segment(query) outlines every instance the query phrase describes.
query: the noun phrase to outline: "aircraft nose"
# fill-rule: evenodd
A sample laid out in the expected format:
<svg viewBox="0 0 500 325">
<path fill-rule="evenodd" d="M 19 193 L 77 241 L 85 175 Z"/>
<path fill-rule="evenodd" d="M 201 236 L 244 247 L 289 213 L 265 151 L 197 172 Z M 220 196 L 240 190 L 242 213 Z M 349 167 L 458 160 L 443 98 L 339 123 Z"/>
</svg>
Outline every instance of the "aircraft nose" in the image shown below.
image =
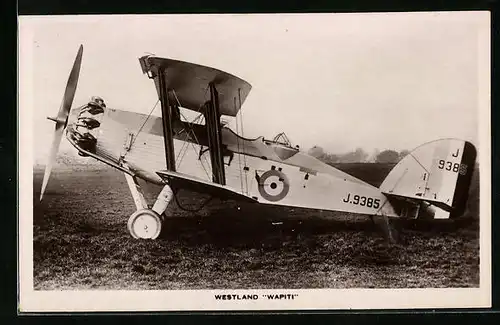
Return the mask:
<svg viewBox="0 0 500 325">
<path fill-rule="evenodd" d="M 73 138 L 78 146 L 86 151 L 95 152 L 97 141 L 99 134 L 97 129 L 100 127 L 106 106 L 103 99 L 94 95 L 89 102 L 79 112 L 77 116 L 77 121 L 72 133 Z M 85 155 L 81 153 L 79 155 Z"/>
</svg>

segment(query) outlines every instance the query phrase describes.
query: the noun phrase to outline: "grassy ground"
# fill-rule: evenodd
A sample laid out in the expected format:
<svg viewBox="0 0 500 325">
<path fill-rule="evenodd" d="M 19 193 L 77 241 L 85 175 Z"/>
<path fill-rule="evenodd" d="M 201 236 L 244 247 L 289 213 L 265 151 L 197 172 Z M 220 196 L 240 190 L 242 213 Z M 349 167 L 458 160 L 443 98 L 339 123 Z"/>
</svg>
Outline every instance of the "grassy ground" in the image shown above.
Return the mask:
<svg viewBox="0 0 500 325">
<path fill-rule="evenodd" d="M 266 208 L 251 204 L 241 205 L 236 202 L 212 201 L 207 208 L 197 213 L 184 212 L 173 203 L 166 212 L 169 216 L 159 239 L 155 241 L 137 241 L 132 239 L 125 228 L 128 217 L 135 209 L 123 175 L 105 166 L 95 165 L 68 167 L 61 164 L 55 166 L 43 203 L 38 200 L 43 171 L 40 167 L 34 169 L 34 289 L 188 289 L 233 288 L 348 288 L 439 287 L 477 287 L 479 283 L 479 240 L 477 218 L 467 218 L 460 222 L 419 223 L 407 222 L 395 225 L 400 229 L 400 243 L 390 247 L 386 245 L 379 229 L 366 217 L 321 211 L 285 208 Z M 192 209 L 199 205 L 206 197 L 185 192 L 180 195 L 181 204 Z M 159 188 L 154 186 L 145 186 L 149 200 L 153 199 Z M 379 178 L 386 175 L 379 171 Z"/>
</svg>

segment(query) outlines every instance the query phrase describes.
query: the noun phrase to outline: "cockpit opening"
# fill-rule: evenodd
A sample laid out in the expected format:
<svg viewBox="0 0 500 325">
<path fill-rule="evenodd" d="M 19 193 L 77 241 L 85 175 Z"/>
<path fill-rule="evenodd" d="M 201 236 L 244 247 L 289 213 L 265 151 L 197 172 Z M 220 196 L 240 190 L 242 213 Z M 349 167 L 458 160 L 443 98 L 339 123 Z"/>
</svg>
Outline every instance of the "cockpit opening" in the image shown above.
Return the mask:
<svg viewBox="0 0 500 325">
<path fill-rule="evenodd" d="M 291 147 L 292 145 L 289 139 L 284 132 L 282 132 L 278 134 L 273 138 L 273 142 L 284 145 L 289 146 Z"/>
<path fill-rule="evenodd" d="M 278 133 L 271 141 L 267 140 L 266 141 L 266 142 L 280 145 L 291 148 L 295 149 L 299 149 L 299 146 L 297 145 L 293 146 L 292 142 L 290 140 L 284 132 L 280 132 L 282 133 Z"/>
</svg>

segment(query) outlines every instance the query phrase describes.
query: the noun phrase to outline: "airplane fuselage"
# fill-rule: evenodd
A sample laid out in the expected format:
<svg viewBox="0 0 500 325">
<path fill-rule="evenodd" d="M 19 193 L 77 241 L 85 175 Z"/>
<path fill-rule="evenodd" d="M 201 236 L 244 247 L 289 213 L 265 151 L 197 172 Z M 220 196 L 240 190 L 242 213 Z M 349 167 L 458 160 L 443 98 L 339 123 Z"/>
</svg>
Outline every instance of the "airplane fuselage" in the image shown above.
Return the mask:
<svg viewBox="0 0 500 325">
<path fill-rule="evenodd" d="M 224 146 L 226 186 L 261 203 L 269 204 L 351 212 L 372 215 L 397 216 L 387 198 L 379 189 L 320 161 L 296 148 L 264 139 L 263 137 L 248 139 L 240 137 L 227 127 L 222 127 L 222 142 Z M 91 133 L 95 139 L 95 146 L 91 151 L 94 157 L 111 165 L 119 166 L 137 177 L 156 184 L 165 184 L 157 172 L 166 168 L 162 123 L 161 118 L 132 112 L 113 109 L 106 109 L 101 115 L 93 117 L 99 122 L 97 127 L 90 129 L 81 126 L 77 123 L 69 124 L 67 131 L 67 136 L 71 143 L 80 151 L 82 146 L 74 140 L 76 134 Z M 178 121 L 175 126 L 174 141 L 177 172 L 191 176 L 206 182 L 212 181 L 210 159 L 204 143 L 205 139 L 204 126 Z M 74 116 L 78 117 L 79 112 L 72 112 Z"/>
</svg>

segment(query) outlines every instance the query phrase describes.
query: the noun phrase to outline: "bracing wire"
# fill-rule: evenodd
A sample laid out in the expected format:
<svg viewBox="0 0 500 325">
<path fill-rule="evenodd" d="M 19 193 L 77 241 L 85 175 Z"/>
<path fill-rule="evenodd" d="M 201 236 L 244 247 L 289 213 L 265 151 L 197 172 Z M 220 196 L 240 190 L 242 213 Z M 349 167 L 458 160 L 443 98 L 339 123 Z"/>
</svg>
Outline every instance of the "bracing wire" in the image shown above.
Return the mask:
<svg viewBox="0 0 500 325">
<path fill-rule="evenodd" d="M 201 165 L 206 174 L 208 179 L 210 179 L 210 177 L 209 173 L 206 169 L 203 163 L 202 162 Z M 199 142 L 196 136 L 196 135 L 192 129 L 190 129 L 191 132 L 197 144 L 199 144 Z M 195 148 L 193 143 L 191 143 L 193 149 L 196 153 L 196 148 Z M 202 155 L 203 158 L 208 165 L 208 161 L 207 161 L 205 156 Z M 201 162 L 201 160 L 199 161 Z"/>
<path fill-rule="evenodd" d="M 151 110 L 150 111 L 145 120 L 141 126 L 138 131 L 133 138 L 131 144 L 130 143 L 130 148 L 132 148 L 132 146 L 135 142 L 139 134 L 142 130 L 145 125 L 156 107 L 158 104 L 160 100 L 158 99 Z"/>
<path fill-rule="evenodd" d="M 184 156 L 187 151 L 188 145 L 187 141 L 184 141 L 184 142 L 176 158 L 177 166 L 177 168 L 179 168 L 181 163 Z M 183 156 L 182 157 L 182 158 L 179 157 Z"/>
<path fill-rule="evenodd" d="M 201 206 L 195 209 L 188 209 L 182 206 L 179 201 L 177 195 L 177 193 L 174 193 L 174 198 L 176 202 L 180 209 L 185 211 L 192 212 L 197 212 L 204 208 L 213 198 L 212 196 L 203 202 Z M 197 138 L 195 133 L 192 128 L 188 126 L 188 133 L 190 132 L 194 138 L 197 144 L 199 144 L 199 142 Z M 183 107 L 182 106 L 174 90 L 173 89 L 173 93 L 179 107 Z M 200 114 L 192 121 L 189 123 L 191 124 L 195 122 L 203 116 L 204 115 Z M 206 174 L 209 179 L 209 174 L 205 168 L 205 166 L 201 162 L 202 167 Z M 190 121 L 184 116 L 181 112 L 181 116 L 187 121 Z M 198 112 L 200 111 L 203 105 L 200 105 L 197 111 Z M 195 149 L 194 144 L 191 143 L 192 146 L 194 151 L 196 152 L 196 147 Z M 184 153 L 181 159 L 182 160 L 187 150 L 188 144 Z M 208 86 L 205 90 L 205 93 L 204 95 L 205 97 L 208 90 Z M 206 163 L 206 159 L 204 156 L 205 161 Z M 185 130 L 184 128 L 183 131 Z"/>
<path fill-rule="evenodd" d="M 196 143 L 200 145 L 195 133 L 192 128 L 188 125 L 188 133 L 190 132 L 194 138 Z M 179 107 L 183 107 L 182 106 L 176 94 L 175 90 L 172 90 L 173 93 Z M 208 179 L 210 179 L 210 178 L 209 174 L 205 168 L 205 167 L 202 162 L 201 165 Z M 200 115 L 194 119 L 191 123 L 194 123 L 197 119 L 201 117 L 201 115 Z M 208 90 L 208 86 L 205 90 L 204 96 L 206 96 Z M 196 112 L 200 111 L 203 105 L 200 105 Z M 194 151 L 196 152 L 196 147 L 195 149 L 194 144 L 191 143 L 192 146 Z M 189 120 L 181 113 L 182 117 L 187 121 Z M 206 164 L 207 162 L 205 157 L 203 157 L 205 161 Z"/>
</svg>

